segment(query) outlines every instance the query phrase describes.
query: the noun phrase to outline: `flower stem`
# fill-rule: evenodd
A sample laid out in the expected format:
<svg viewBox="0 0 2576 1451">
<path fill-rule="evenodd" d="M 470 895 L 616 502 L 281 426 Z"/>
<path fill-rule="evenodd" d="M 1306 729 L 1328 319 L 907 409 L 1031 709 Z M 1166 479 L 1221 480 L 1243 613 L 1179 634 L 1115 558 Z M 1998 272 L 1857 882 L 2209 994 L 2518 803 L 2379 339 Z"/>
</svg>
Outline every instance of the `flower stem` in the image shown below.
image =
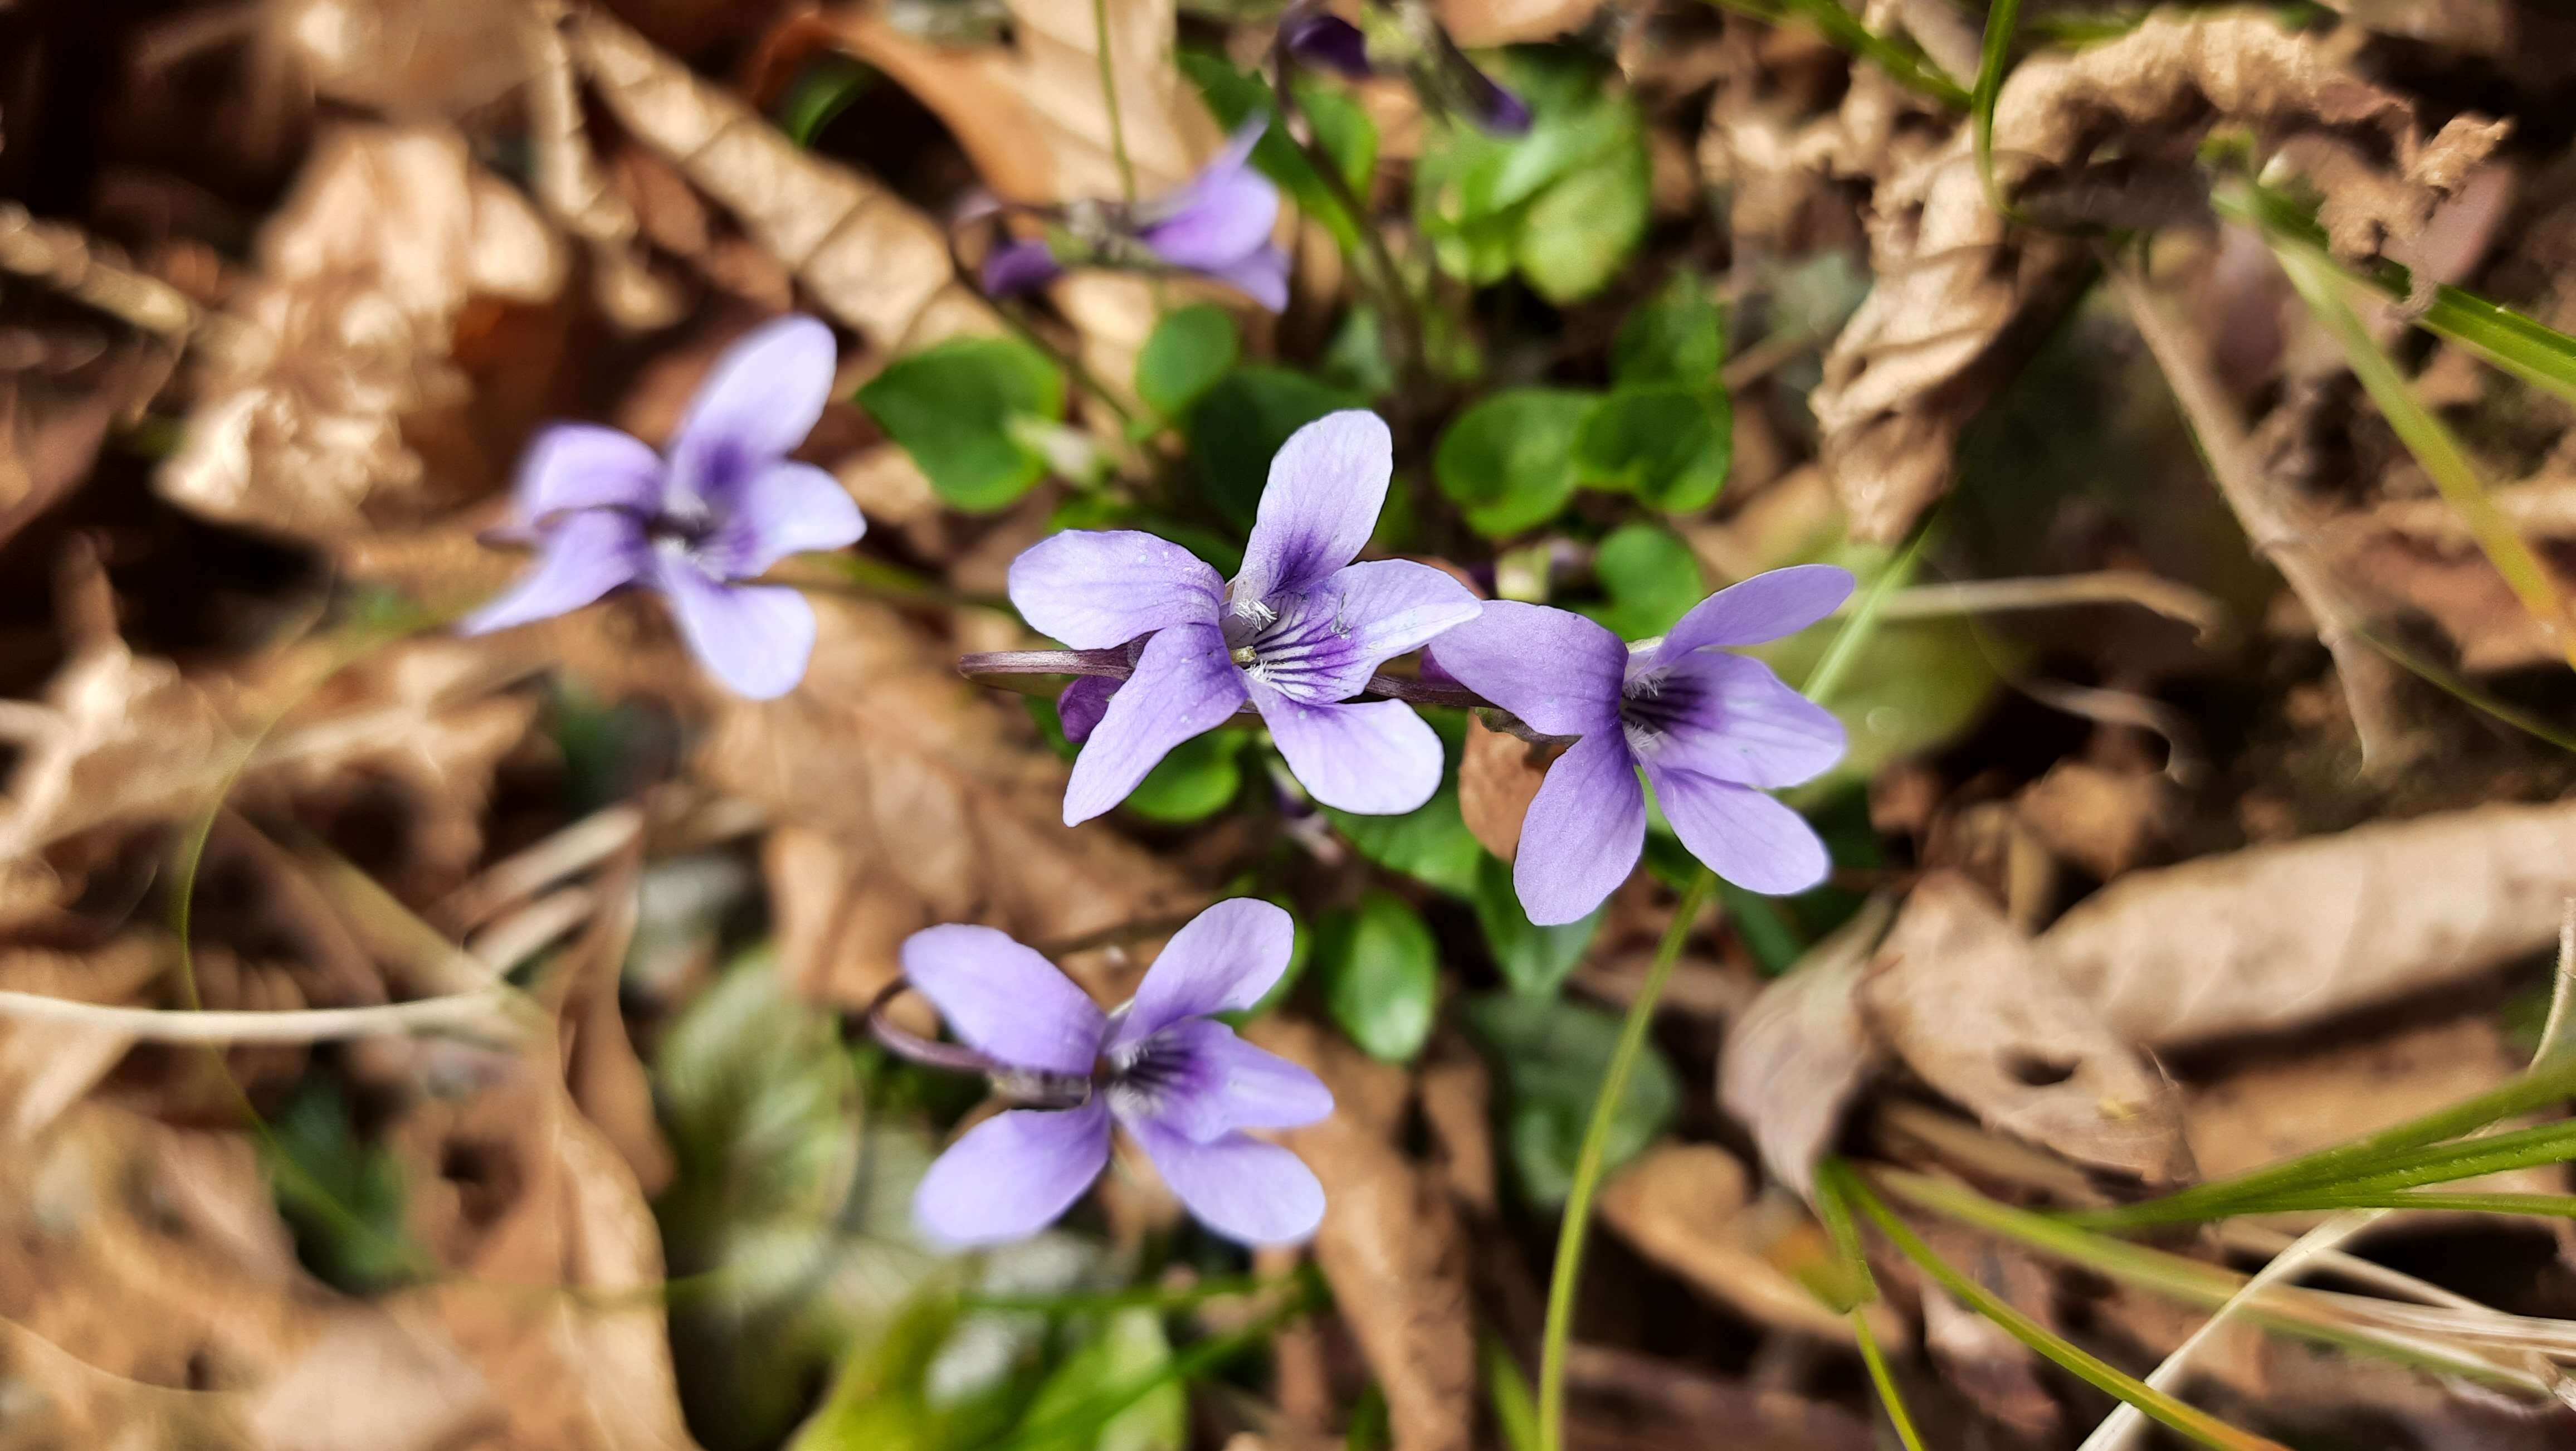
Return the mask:
<svg viewBox="0 0 2576 1451">
<path fill-rule="evenodd" d="M 1285 44 L 1274 46 L 1273 86 L 1279 110 L 1279 126 L 1292 145 L 1296 145 L 1346 216 L 1377 276 L 1380 305 L 1396 329 L 1402 356 L 1399 362 L 1402 373 L 1417 380 L 1428 373 L 1425 329 L 1401 271 L 1382 235 L 1372 223 L 1367 209 L 1308 119 L 1306 139 L 1299 138 L 1294 122 L 1307 119 L 1297 105 L 1293 90 L 1294 62 Z M 1410 388 L 1398 391 L 1398 402 L 1412 395 Z"/>
<path fill-rule="evenodd" d="M 1108 18 L 1108 0 L 1093 0 L 1092 6 L 1098 66 L 1112 152 L 1119 173 L 1124 201 L 1131 209 L 1137 201 L 1136 178 L 1125 140 L 1118 97 Z"/>
<path fill-rule="evenodd" d="M 1627 1085 L 1641 1056 L 1656 1007 L 1694 921 L 1715 887 L 1715 875 L 1702 869 L 1684 892 L 1639 992 L 1623 1023 L 1583 1137 L 1562 1218 L 1543 1330 L 1538 1389 L 1539 1451 L 1561 1451 L 1564 1443 L 1564 1386 L 1575 1294 L 1594 1196 L 1605 1171 L 1608 1139 Z"/>
<path fill-rule="evenodd" d="M 1125 681 L 1134 671 L 1123 649 L 1102 650 L 1039 650 L 971 653 L 960 656 L 957 667 L 961 675 L 980 684 L 1016 690 L 1015 676 L 1092 675 Z M 1465 686 L 1379 672 L 1371 677 L 1358 698 L 1403 700 L 1414 704 L 1493 711 L 1508 718 L 1508 712 Z M 1497 726 L 1532 740 L 1539 740 L 1515 719 L 1506 719 Z"/>
</svg>

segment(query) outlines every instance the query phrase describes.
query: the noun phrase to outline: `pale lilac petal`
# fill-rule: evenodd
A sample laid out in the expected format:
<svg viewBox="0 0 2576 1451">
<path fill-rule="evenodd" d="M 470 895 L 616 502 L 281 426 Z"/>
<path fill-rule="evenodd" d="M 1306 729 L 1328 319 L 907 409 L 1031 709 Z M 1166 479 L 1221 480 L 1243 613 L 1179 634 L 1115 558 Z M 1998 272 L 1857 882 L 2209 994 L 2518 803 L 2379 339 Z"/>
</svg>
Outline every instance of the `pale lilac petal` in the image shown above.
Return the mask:
<svg viewBox="0 0 2576 1451">
<path fill-rule="evenodd" d="M 840 549 L 858 540 L 866 526 L 856 503 L 830 472 L 810 464 L 782 460 L 768 465 L 745 482 L 717 535 L 699 549 L 700 560 L 727 579 L 758 576 L 782 558 L 802 551 Z"/>
<path fill-rule="evenodd" d="M 1138 658 L 1133 676 L 1118 690 L 1075 763 L 1066 791 L 1063 820 L 1069 826 L 1101 814 L 1122 801 L 1154 766 L 1179 743 L 1220 725 L 1243 704 L 1245 690 L 1241 673 L 1229 659 L 1221 633 L 1213 624 L 1167 626 L 1153 635 Z"/>
<path fill-rule="evenodd" d="M 1270 215 L 1256 228 L 1244 228 L 1241 242 L 1228 248 L 1210 249 L 1202 260 L 1172 259 L 1190 267 L 1237 256 L 1268 236 L 1278 205 L 1276 190 L 1249 167 L 1250 156 L 1270 123 L 1266 112 L 1250 118 L 1231 132 L 1226 145 L 1182 187 L 1146 204 L 1140 234 L 1150 241 L 1156 233 L 1179 222 L 1191 236 L 1183 245 L 1207 241 L 1223 230 L 1221 215 L 1236 217 L 1253 197 L 1241 187 L 1246 178 L 1268 190 Z"/>
<path fill-rule="evenodd" d="M 971 1128 L 932 1164 L 915 1193 L 915 1218 L 931 1238 L 957 1248 L 1026 1238 L 1056 1221 L 1107 1167 L 1110 1145 L 1110 1119 L 1104 1103 L 1096 1100 L 1080 1108 L 1060 1111 L 1012 1109 Z"/>
<path fill-rule="evenodd" d="M 1266 243 L 1226 265 L 1204 268 L 1204 273 L 1241 291 L 1270 313 L 1282 313 L 1288 304 L 1291 264 L 1287 254 L 1275 245 Z"/>
<path fill-rule="evenodd" d="M 458 630 L 467 635 L 481 634 L 560 615 L 587 605 L 645 572 L 648 556 L 641 523 L 633 515 L 596 508 L 565 515 L 541 536 L 535 565 L 506 593 L 459 622 Z"/>
<path fill-rule="evenodd" d="M 794 588 L 730 584 L 716 580 L 673 547 L 655 553 L 653 581 L 669 598 L 680 633 L 702 665 L 735 693 L 753 699 L 771 699 L 788 692 L 803 678 L 817 636 L 817 622 L 810 603 Z"/>
<path fill-rule="evenodd" d="M 1197 1143 L 1206 1144 L 1240 1130 L 1298 1127 L 1329 1116 L 1335 1104 L 1329 1089 L 1308 1069 L 1242 1040 L 1229 1026 L 1204 1017 L 1174 1024 L 1141 1044 L 1138 1061 L 1147 1071 L 1114 1084 L 1108 1092 L 1113 1113 L 1130 1125 L 1147 1120 Z"/>
<path fill-rule="evenodd" d="M 1060 726 L 1067 741 L 1079 744 L 1087 740 L 1105 714 L 1120 682 L 1105 676 L 1081 676 L 1069 683 L 1059 695 L 1056 703 Z"/>
<path fill-rule="evenodd" d="M 1128 1123 L 1129 1129 L 1171 1189 L 1195 1218 L 1216 1232 L 1246 1245 L 1291 1245 L 1309 1239 L 1321 1222 L 1325 1206 L 1323 1188 L 1312 1172 L 1289 1150 L 1236 1133 L 1201 1145 L 1176 1132 L 1148 1121 Z"/>
<path fill-rule="evenodd" d="M 666 507 L 676 511 L 726 503 L 763 468 L 795 448 L 810 433 L 827 403 L 837 364 L 837 346 L 830 328 L 812 316 L 788 315 L 753 330 L 722 354 L 697 392 L 671 441 Z"/>
<path fill-rule="evenodd" d="M 1667 735 L 1638 749 L 1641 758 L 1652 767 L 1693 772 L 1727 782 L 1763 788 L 1791 787 L 1820 775 L 1841 759 L 1846 745 L 1845 727 L 1833 714 L 1796 693 L 1761 661 L 1720 651 L 1685 656 L 1667 669 L 1667 699 L 1678 690 L 1690 692 L 1690 705 Z"/>
<path fill-rule="evenodd" d="M 1280 22 L 1279 42 L 1303 65 L 1334 72 L 1350 79 L 1365 78 L 1373 73 L 1363 32 L 1348 20 L 1317 7 L 1291 13 Z"/>
<path fill-rule="evenodd" d="M 1767 571 L 1719 591 L 1688 612 L 1669 633 L 1655 655 L 1659 661 L 1668 661 L 1686 652 L 1707 647 L 1758 644 L 1789 635 L 1830 615 L 1850 594 L 1855 584 L 1850 572 L 1836 565 L 1812 564 Z"/>
<path fill-rule="evenodd" d="M 1107 1031 L 1107 1018 L 1084 992 L 1043 956 L 995 928 L 948 923 L 915 932 L 901 944 L 900 961 L 906 980 L 936 1007 L 958 1040 L 1007 1065 L 1058 1073 L 1089 1074 Z"/>
<path fill-rule="evenodd" d="M 1557 925 L 1577 921 L 1588 915 L 1628 878 L 1642 854 L 1646 824 L 1645 802 L 1624 739 L 1615 727 L 1579 740 L 1552 764 L 1526 815 L 1514 859 L 1514 886 L 1525 912 L 1535 925 Z"/>
<path fill-rule="evenodd" d="M 1383 420 L 1367 410 L 1343 410 L 1298 428 L 1274 456 L 1232 596 L 1239 601 L 1260 601 L 1273 594 L 1309 589 L 1354 560 L 1374 532 L 1392 474 L 1391 434 Z"/>
<path fill-rule="evenodd" d="M 1016 240 L 995 247 L 984 259 L 980 278 L 983 291 L 991 297 L 1009 296 L 1036 290 L 1059 277 L 1063 270 L 1049 245 L 1044 240 Z"/>
<path fill-rule="evenodd" d="M 1534 730 L 1549 735 L 1587 736 L 1614 728 L 1629 651 L 1616 635 L 1593 621 L 1567 611 L 1513 601 L 1489 601 L 1478 616 L 1443 633 L 1428 648 L 1426 656 L 1454 679 L 1520 718 Z"/>
<path fill-rule="evenodd" d="M 1143 531 L 1062 531 L 1024 550 L 1008 569 L 1008 592 L 1014 605 L 1031 627 L 1076 649 L 1106 649 L 1169 626 L 1216 621 L 1223 585 L 1215 570 L 1180 546 Z"/>
<path fill-rule="evenodd" d="M 1469 589 L 1439 570 L 1418 563 L 1395 560 L 1355 564 L 1336 572 L 1311 592 L 1276 596 L 1266 603 L 1280 613 L 1245 642 L 1254 652 L 1253 676 L 1291 698 L 1307 704 L 1330 704 L 1357 694 L 1381 664 L 1476 616 L 1482 606 Z"/>
<path fill-rule="evenodd" d="M 1257 686 L 1250 692 L 1280 752 L 1299 783 L 1321 804 L 1360 814 L 1397 815 L 1419 808 L 1438 789 L 1444 756 L 1437 734 L 1402 700 L 1316 705 L 1293 700 L 1272 689 Z"/>
<path fill-rule="evenodd" d="M 1274 904 L 1254 898 L 1230 898 L 1210 906 L 1176 932 L 1144 976 L 1131 1003 L 1114 1027 L 1109 1045 L 1113 1051 L 1131 1045 L 1183 1019 L 1248 1008 L 1261 1001 L 1286 969 L 1293 951 L 1294 925 L 1289 913 Z"/>
<path fill-rule="evenodd" d="M 1686 771 L 1649 768 L 1648 777 L 1664 815 L 1690 853 L 1722 878 L 1752 892 L 1784 896 L 1817 887 L 1827 878 L 1831 864 L 1826 847 L 1801 815 L 1761 792 Z"/>
<path fill-rule="evenodd" d="M 1271 181 L 1246 167 L 1220 173 L 1212 172 L 1194 184 L 1186 205 L 1140 230 L 1139 239 L 1169 264 L 1194 270 L 1215 270 L 1235 264 L 1268 242 L 1280 208 L 1279 193 Z"/>
<path fill-rule="evenodd" d="M 662 459 L 651 447 L 620 431 L 595 424 L 563 423 L 548 426 L 537 435 L 522 458 L 513 491 L 518 513 L 524 519 L 537 522 L 566 511 L 608 508 L 649 516 L 659 508 L 662 486 Z"/>
</svg>

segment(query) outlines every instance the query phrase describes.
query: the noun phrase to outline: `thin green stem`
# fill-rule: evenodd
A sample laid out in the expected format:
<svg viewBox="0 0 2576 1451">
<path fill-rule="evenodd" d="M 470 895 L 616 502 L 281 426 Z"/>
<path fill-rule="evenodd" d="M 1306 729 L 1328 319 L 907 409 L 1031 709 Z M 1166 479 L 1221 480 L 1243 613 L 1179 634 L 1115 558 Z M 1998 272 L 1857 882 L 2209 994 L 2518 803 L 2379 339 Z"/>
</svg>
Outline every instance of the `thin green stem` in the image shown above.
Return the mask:
<svg viewBox="0 0 2576 1451">
<path fill-rule="evenodd" d="M 1876 632 L 1888 602 L 1913 576 L 1946 511 L 1946 503 L 1919 527 L 1904 549 L 1873 578 L 1804 683 L 1802 693 L 1821 705 L 1826 702 Z"/>
<path fill-rule="evenodd" d="M 1838 0 L 1713 0 L 1719 7 L 1774 24 L 1801 18 L 1837 47 L 1876 64 L 1902 85 L 1953 108 L 1966 108 L 1970 102 L 1970 92 L 1937 68 L 1931 61 L 1889 37 L 1871 30 Z"/>
<path fill-rule="evenodd" d="M 1297 147 L 1348 220 L 1375 277 L 1372 288 L 1396 330 L 1402 353 L 1398 366 L 1409 379 L 1418 380 L 1427 368 L 1424 327 L 1403 274 L 1369 212 L 1295 99 L 1293 59 L 1284 45 L 1274 47 L 1273 88 L 1279 112 L 1278 123 L 1290 144 Z M 1294 121 L 1306 120 L 1307 137 L 1300 139 Z M 1398 391 L 1399 400 L 1413 395 L 1410 388 Z"/>
<path fill-rule="evenodd" d="M 1124 136 L 1108 17 L 1108 0 L 1093 0 L 1092 7 L 1099 74 L 1113 157 L 1120 176 L 1123 199 L 1132 208 L 1139 197 L 1136 178 Z"/>
<path fill-rule="evenodd" d="M 1846 1313 L 1881 1405 L 1907 1451 L 1925 1451 L 1924 1443 L 1914 1425 L 1906 1404 L 1896 1386 L 1890 1368 L 1862 1309 L 1857 1306 Z"/>
<path fill-rule="evenodd" d="M 1999 94 L 2008 69 L 2009 51 L 2017 29 L 2019 0 L 1992 0 L 1986 19 L 1979 70 L 1970 102 L 1976 165 L 1990 203 L 1998 213 L 2011 219 L 2016 214 L 2001 189 L 1994 172 L 1994 117 Z"/>
<path fill-rule="evenodd" d="M 1642 1053 L 1657 1004 L 1695 920 L 1714 888 L 1715 876 L 1703 869 L 1684 891 L 1639 992 L 1626 1015 L 1585 1130 L 1561 1222 L 1543 1331 L 1538 1393 L 1539 1451 L 1563 1451 L 1564 1388 L 1575 1296 L 1593 1201 L 1606 1166 L 1607 1146 L 1619 1106 Z"/>
</svg>

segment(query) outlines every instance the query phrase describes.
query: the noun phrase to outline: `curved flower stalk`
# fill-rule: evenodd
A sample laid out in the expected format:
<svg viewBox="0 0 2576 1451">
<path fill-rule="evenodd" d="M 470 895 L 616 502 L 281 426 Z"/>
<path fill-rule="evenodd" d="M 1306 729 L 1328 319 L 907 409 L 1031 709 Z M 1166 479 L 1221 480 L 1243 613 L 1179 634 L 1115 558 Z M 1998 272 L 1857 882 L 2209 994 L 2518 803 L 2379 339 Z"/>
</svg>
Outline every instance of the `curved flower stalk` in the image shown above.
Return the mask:
<svg viewBox="0 0 2576 1451">
<path fill-rule="evenodd" d="M 1438 787 L 1443 755 L 1436 735 L 1403 700 L 1354 701 L 1380 665 L 1477 616 L 1481 605 L 1467 588 L 1432 566 L 1399 560 L 1351 563 L 1373 531 L 1391 478 L 1392 450 L 1388 427 L 1372 413 L 1348 409 L 1298 429 L 1275 455 L 1239 573 L 1230 583 L 1178 545 L 1138 531 L 1073 531 L 1051 536 L 1021 554 L 1009 569 L 1009 598 L 1032 627 L 1081 651 L 1126 647 L 1132 668 L 1122 683 L 1087 675 L 1064 694 L 1068 734 L 1088 737 L 1068 784 L 1063 815 L 1068 825 L 1102 814 L 1127 796 L 1155 764 L 1182 742 L 1218 726 L 1248 701 L 1258 712 L 1294 776 L 1318 802 L 1362 814 L 1399 814 L 1420 807 Z"/>
<path fill-rule="evenodd" d="M 835 371 L 835 341 L 826 324 L 793 314 L 755 330 L 718 359 L 663 453 L 620 431 L 593 424 L 558 423 L 543 430 L 524 457 L 514 488 L 518 524 L 537 538 L 537 563 L 513 588 L 461 622 L 462 631 L 477 635 L 568 613 L 630 583 L 657 590 L 668 599 L 681 634 L 701 663 L 730 689 L 749 698 L 771 698 L 789 691 L 804 675 L 818 630 L 810 602 L 790 587 L 743 585 L 791 553 L 844 547 L 862 537 L 865 523 L 855 503 L 827 471 L 783 457 L 806 437 L 823 410 Z"/>
<path fill-rule="evenodd" d="M 1107 1015 L 1041 955 L 992 928 L 950 924 L 915 933 L 901 948 L 906 981 L 937 1007 L 956 1036 L 989 1059 L 1003 1085 L 1063 1106 L 1008 1110 L 970 1129 L 933 1164 L 916 1193 L 916 1217 L 935 1238 L 960 1246 L 1023 1239 L 1059 1218 L 1108 1165 L 1113 1120 L 1125 1128 L 1190 1212 L 1217 1233 L 1254 1246 L 1300 1242 L 1313 1234 L 1325 1210 L 1322 1186 L 1293 1152 L 1249 1136 L 1244 1130 L 1298 1127 L 1331 1114 L 1332 1094 L 1309 1070 L 1244 1042 L 1211 1014 L 1253 1007 L 1276 984 L 1290 960 L 1294 928 L 1287 912 L 1267 902 L 1242 897 L 1216 903 L 1179 930 L 1144 976 L 1133 999 Z"/>
<path fill-rule="evenodd" d="M 1459 117 L 1490 135 L 1510 140 L 1527 134 L 1534 121 L 1526 102 L 1479 68 L 1456 45 L 1424 6 L 1411 4 L 1384 5 L 1368 12 L 1372 23 L 1367 30 L 1331 12 L 1318 0 L 1305 0 L 1281 20 L 1277 39 L 1283 51 L 1305 65 L 1357 79 L 1377 73 L 1372 49 L 1388 54 L 1409 73 L 1420 96 L 1434 112 Z"/>
<path fill-rule="evenodd" d="M 1030 291 L 1052 281 L 1070 266 L 1196 273 L 1233 286 L 1275 314 L 1286 307 L 1290 261 L 1270 237 L 1281 205 L 1277 188 L 1250 166 L 1251 153 L 1267 126 L 1267 118 L 1257 117 L 1235 131 L 1225 148 L 1185 186 L 1170 195 L 1131 206 L 1103 201 L 1077 202 L 1061 210 L 1048 237 L 1004 242 L 988 256 L 981 271 L 984 290 L 995 297 Z"/>
<path fill-rule="evenodd" d="M 1805 565 L 1763 573 L 1713 595 L 1689 612 L 1661 642 L 1632 650 L 1604 627 L 1567 611 L 1510 602 L 1487 603 L 1481 615 L 1441 636 L 1428 653 L 1445 672 L 1544 734 L 1578 738 L 1550 769 L 1526 816 L 1514 865 L 1515 890 L 1534 924 L 1561 924 L 1583 918 L 1625 880 L 1641 856 L 1647 820 L 1640 770 L 1683 845 L 1720 877 L 1755 892 L 1786 895 L 1819 885 L 1831 866 L 1822 842 L 1800 815 L 1762 792 L 1808 781 L 1840 761 L 1847 743 L 1840 721 L 1784 684 L 1764 663 L 1720 648 L 1762 643 L 1794 633 L 1830 614 L 1851 593 L 1853 577 L 1839 566 Z"/>
</svg>

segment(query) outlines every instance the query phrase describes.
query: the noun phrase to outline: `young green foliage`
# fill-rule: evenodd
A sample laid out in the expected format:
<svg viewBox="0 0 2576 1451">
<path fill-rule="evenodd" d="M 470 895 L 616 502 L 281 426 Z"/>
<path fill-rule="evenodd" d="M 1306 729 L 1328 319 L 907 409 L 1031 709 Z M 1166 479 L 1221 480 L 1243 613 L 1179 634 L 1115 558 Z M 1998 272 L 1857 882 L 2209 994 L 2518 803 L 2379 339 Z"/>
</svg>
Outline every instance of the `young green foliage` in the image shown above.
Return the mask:
<svg viewBox="0 0 2576 1451">
<path fill-rule="evenodd" d="M 1048 473 L 1048 460 L 1015 425 L 1026 419 L 1054 425 L 1065 419 L 1065 382 L 1056 364 L 1024 340 L 1000 336 L 955 338 L 897 360 L 859 390 L 856 401 L 910 454 L 941 498 L 965 513 L 993 513 L 1019 500 Z"/>
</svg>

